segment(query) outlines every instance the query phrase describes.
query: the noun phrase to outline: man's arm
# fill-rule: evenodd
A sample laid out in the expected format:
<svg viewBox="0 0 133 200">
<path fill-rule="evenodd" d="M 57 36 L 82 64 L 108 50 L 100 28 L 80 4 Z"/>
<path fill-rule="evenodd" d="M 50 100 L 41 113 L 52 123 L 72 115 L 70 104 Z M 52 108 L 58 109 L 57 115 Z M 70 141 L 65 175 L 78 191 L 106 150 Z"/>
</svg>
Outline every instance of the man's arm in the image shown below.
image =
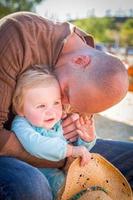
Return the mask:
<svg viewBox="0 0 133 200">
<path fill-rule="evenodd" d="M 36 167 L 46 167 L 55 168 L 59 168 L 63 166 L 65 161 L 63 160 L 58 162 L 54 162 L 43 159 L 40 159 L 30 155 L 30 154 L 26 152 L 18 140 L 14 133 L 11 132 L 3 129 L 3 130 L 0 131 L 0 156 L 9 156 L 14 157 L 21 160 L 26 162 Z"/>
</svg>

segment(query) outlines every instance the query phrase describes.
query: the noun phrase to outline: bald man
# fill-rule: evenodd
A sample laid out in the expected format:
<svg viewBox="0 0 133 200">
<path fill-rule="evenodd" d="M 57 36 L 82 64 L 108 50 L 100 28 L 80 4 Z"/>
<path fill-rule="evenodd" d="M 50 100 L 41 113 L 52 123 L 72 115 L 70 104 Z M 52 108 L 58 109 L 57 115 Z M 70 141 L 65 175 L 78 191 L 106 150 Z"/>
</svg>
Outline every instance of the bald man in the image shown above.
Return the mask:
<svg viewBox="0 0 133 200">
<path fill-rule="evenodd" d="M 16 82 L 20 74 L 26 69 L 35 64 L 43 64 L 50 66 L 49 70 L 54 71 L 60 83 L 62 95 L 63 104 L 70 104 L 72 110 L 78 114 L 67 117 L 63 122 L 64 136 L 73 143 L 77 138 L 76 130 L 79 128 L 76 126 L 79 115 L 87 115 L 88 119 L 95 113 L 100 112 L 116 104 L 126 95 L 128 88 L 128 79 L 126 69 L 119 59 L 108 54 L 98 51 L 94 47 L 93 38 L 69 23 L 55 23 L 32 13 L 24 12 L 20 12 L 5 17 L 0 20 L 0 89 L 1 93 L 0 100 L 0 184 L 0 199 L 27 200 L 31 199 L 36 200 L 51 200 L 52 196 L 51 191 L 46 178 L 33 166 L 40 167 L 63 167 L 64 161 L 56 163 L 40 159 L 32 156 L 25 151 L 15 136 L 10 130 L 10 124 L 13 118 L 11 107 L 12 98 Z M 132 143 L 101 140 L 100 138 L 91 152 L 97 152 L 101 154 L 118 167 L 132 185 L 132 165 L 133 161 L 132 159 L 133 147 Z"/>
</svg>

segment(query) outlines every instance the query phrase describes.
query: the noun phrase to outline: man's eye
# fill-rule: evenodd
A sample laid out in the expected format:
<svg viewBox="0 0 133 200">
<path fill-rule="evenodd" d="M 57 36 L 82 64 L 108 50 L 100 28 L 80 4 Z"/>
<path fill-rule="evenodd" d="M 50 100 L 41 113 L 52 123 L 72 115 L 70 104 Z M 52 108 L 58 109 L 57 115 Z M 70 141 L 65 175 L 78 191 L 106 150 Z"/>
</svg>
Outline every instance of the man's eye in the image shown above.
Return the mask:
<svg viewBox="0 0 133 200">
<path fill-rule="evenodd" d="M 38 105 L 37 108 L 45 108 L 46 107 L 43 103 L 42 105 Z"/>
<path fill-rule="evenodd" d="M 58 105 L 62 103 L 60 101 L 56 101 L 54 104 L 54 105 Z"/>
</svg>

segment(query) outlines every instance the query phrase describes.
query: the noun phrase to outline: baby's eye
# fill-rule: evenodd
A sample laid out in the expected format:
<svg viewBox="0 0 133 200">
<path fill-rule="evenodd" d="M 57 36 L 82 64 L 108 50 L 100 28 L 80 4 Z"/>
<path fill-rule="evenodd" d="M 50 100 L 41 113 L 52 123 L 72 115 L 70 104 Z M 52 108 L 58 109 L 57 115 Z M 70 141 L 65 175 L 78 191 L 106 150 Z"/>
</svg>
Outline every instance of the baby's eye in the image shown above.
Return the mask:
<svg viewBox="0 0 133 200">
<path fill-rule="evenodd" d="M 38 108 L 45 108 L 47 106 L 43 104 L 41 104 L 36 107 Z"/>
</svg>

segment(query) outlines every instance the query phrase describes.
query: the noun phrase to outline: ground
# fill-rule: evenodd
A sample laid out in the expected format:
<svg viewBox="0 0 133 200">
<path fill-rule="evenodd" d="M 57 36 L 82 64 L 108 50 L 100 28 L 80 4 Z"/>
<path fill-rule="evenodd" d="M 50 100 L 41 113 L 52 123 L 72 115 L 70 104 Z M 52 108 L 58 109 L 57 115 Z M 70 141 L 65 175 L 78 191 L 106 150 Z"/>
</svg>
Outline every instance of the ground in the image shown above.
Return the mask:
<svg viewBox="0 0 133 200">
<path fill-rule="evenodd" d="M 95 123 L 97 135 L 102 138 L 106 138 L 110 139 L 126 141 L 132 141 L 133 143 L 133 92 L 128 92 L 126 96 L 120 103 L 109 109 L 99 114 L 96 114 L 95 117 Z"/>
</svg>

